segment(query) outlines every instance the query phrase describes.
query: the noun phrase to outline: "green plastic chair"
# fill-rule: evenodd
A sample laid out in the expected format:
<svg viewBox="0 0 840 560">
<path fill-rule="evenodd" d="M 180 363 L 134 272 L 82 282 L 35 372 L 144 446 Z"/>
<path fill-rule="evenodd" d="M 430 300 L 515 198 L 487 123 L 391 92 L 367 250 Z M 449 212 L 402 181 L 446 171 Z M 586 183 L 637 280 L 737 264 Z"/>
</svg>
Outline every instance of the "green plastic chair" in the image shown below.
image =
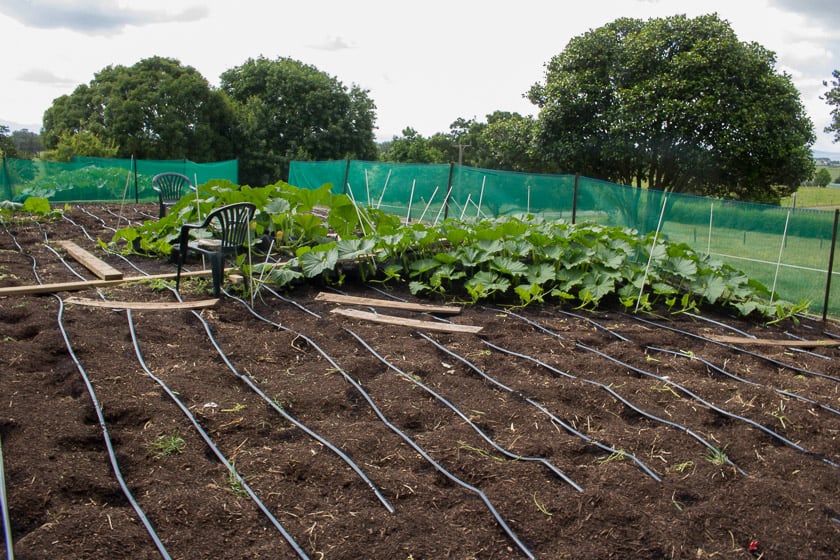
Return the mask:
<svg viewBox="0 0 840 560">
<path fill-rule="evenodd" d="M 235 256 L 249 241 L 250 227 L 256 208 L 253 203 L 241 202 L 220 207 L 212 211 L 202 223 L 190 223 L 181 225 L 178 247 L 176 281 L 176 290 L 179 289 L 181 271 L 189 251 L 193 251 L 208 256 L 210 260 L 212 273 L 214 296 L 219 298 L 223 280 L 225 259 L 231 255 Z M 191 239 L 191 231 L 196 229 L 206 230 L 212 233 L 212 238 L 205 237 L 195 240 Z"/>
</svg>

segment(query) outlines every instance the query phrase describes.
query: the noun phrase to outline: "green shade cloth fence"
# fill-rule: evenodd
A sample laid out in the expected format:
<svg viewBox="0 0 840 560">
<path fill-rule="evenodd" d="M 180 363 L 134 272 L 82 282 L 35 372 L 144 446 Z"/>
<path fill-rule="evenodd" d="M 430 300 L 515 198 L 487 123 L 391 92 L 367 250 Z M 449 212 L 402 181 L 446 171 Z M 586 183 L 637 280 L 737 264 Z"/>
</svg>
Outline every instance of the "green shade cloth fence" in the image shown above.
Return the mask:
<svg viewBox="0 0 840 560">
<path fill-rule="evenodd" d="M 0 170 L 0 199 L 5 200 L 19 201 L 31 196 L 46 198 L 52 202 L 84 202 L 157 201 L 157 193 L 151 189 L 152 177 L 161 172 L 177 172 L 186 175 L 194 184 L 201 185 L 212 179 L 220 179 L 238 183 L 238 160 L 206 163 L 197 163 L 186 160 L 146 160 L 75 157 L 71 162 L 50 162 L 3 158 Z"/>
<path fill-rule="evenodd" d="M 634 188 L 578 176 L 517 173 L 444 164 L 410 164 L 338 160 L 319 162 L 291 162 L 288 183 L 301 188 L 317 188 L 326 183 L 333 184 L 333 193 L 346 193 L 361 205 L 378 208 L 406 219 L 433 222 L 446 218 L 473 218 L 528 213 L 552 219 L 628 227 L 642 234 L 656 231 L 661 219 L 660 235 L 669 241 L 685 243 L 701 254 L 707 254 L 736 268 L 775 291 L 782 299 L 793 302 L 811 301 L 809 312 L 840 317 L 840 282 L 833 271 L 830 290 L 828 272 L 831 259 L 835 212 L 757 204 Z"/>
</svg>

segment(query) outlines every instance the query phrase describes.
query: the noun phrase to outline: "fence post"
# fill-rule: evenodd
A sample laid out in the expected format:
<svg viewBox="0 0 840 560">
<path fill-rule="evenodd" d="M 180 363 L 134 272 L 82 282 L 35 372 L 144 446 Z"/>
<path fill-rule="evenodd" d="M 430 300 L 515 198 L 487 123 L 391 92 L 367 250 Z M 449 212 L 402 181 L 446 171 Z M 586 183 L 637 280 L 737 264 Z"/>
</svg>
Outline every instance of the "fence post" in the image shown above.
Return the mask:
<svg viewBox="0 0 840 560">
<path fill-rule="evenodd" d="M 832 234 L 832 238 L 830 248 L 830 253 L 828 267 L 828 271 L 825 292 L 822 319 L 824 323 L 826 321 L 828 304 L 829 302 L 830 291 L 833 268 L 834 255 L 836 243 L 838 222 L 838 218 L 840 215 L 840 209 L 835 209 Z"/>
<path fill-rule="evenodd" d="M 579 178 L 580 176 L 578 172 L 575 176 L 573 195 L 572 208 L 572 216 L 571 223 L 574 225 L 576 222 L 576 218 L 577 200 L 578 196 Z"/>
<path fill-rule="evenodd" d="M 450 167 L 448 181 L 447 191 L 444 202 L 444 219 L 448 219 L 448 214 L 449 208 L 450 198 L 452 190 L 452 182 L 454 170 L 454 163 L 450 163 Z"/>
<path fill-rule="evenodd" d="M 349 176 L 350 164 L 351 162 L 349 158 L 346 160 L 346 164 L 345 171 L 343 181 L 343 188 L 342 193 L 346 195 L 347 193 L 347 187 Z"/>
</svg>

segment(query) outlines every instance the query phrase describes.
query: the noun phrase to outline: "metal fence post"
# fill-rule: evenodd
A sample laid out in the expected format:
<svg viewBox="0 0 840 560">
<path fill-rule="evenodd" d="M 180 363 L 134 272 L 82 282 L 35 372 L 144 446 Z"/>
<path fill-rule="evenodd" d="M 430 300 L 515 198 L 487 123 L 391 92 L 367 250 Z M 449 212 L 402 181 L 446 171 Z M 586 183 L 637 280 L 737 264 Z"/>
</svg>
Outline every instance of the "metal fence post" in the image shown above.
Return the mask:
<svg viewBox="0 0 840 560">
<path fill-rule="evenodd" d="M 826 321 L 830 292 L 831 282 L 833 270 L 833 265 L 837 234 L 838 221 L 838 217 L 840 217 L 840 209 L 835 209 L 833 225 L 832 237 L 828 267 L 828 271 L 825 291 L 823 312 L 822 319 L 824 323 Z"/>
</svg>

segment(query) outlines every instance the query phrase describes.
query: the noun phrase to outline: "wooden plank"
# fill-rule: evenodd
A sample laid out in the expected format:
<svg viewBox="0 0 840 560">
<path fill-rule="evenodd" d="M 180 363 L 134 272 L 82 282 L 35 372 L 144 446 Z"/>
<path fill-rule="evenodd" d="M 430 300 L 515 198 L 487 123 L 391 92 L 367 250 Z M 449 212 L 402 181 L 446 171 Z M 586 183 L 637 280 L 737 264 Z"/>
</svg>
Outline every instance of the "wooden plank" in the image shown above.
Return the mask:
<svg viewBox="0 0 840 560">
<path fill-rule="evenodd" d="M 113 267 L 82 248 L 71 240 L 58 241 L 58 245 L 65 249 L 69 254 L 99 278 L 103 280 L 114 280 L 123 278 L 123 273 Z"/>
<path fill-rule="evenodd" d="M 67 297 L 65 303 L 85 306 L 115 309 L 150 310 L 196 309 L 211 307 L 218 303 L 219 298 L 182 302 L 137 302 L 97 300 L 77 297 Z"/>
<path fill-rule="evenodd" d="M 336 308 L 330 312 L 350 317 L 381 323 L 411 327 L 421 329 L 448 332 L 471 333 L 477 333 L 481 331 L 483 327 L 478 326 L 433 322 L 379 314 L 354 309 Z"/>
<path fill-rule="evenodd" d="M 836 339 L 804 340 L 798 340 L 764 339 L 744 337 L 726 336 L 710 336 L 708 338 L 717 342 L 737 344 L 746 344 L 770 346 L 805 347 L 819 347 L 840 345 L 840 340 Z"/>
<path fill-rule="evenodd" d="M 141 282 L 151 280 L 160 279 L 164 280 L 175 279 L 176 272 L 153 275 L 132 277 L 126 277 L 116 280 L 96 280 L 47 284 L 4 287 L 0 288 L 0 296 L 15 295 L 50 293 L 69 291 L 79 291 L 93 288 L 113 286 L 133 282 Z M 212 272 L 208 269 L 199 271 L 187 272 L 182 272 L 181 278 L 200 277 L 210 277 Z"/>
<path fill-rule="evenodd" d="M 326 302 L 389 308 L 433 313 L 444 314 L 458 314 L 462 311 L 460 307 L 452 306 L 445 306 L 387 300 L 342 295 L 321 292 L 316 296 L 316 300 Z"/>
</svg>

